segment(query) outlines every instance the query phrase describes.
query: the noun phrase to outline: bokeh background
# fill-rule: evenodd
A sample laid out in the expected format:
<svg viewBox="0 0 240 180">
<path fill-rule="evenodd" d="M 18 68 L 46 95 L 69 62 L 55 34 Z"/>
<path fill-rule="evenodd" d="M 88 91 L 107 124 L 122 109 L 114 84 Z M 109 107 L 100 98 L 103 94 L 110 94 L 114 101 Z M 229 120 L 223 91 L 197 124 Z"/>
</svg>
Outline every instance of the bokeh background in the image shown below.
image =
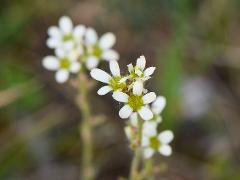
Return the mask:
<svg viewBox="0 0 240 180">
<path fill-rule="evenodd" d="M 115 48 L 121 55 L 120 64 L 124 73 L 127 63 L 134 62 L 137 57 L 144 54 L 148 62 L 148 66 L 153 65 L 157 67 L 155 75 L 148 84 L 148 88 L 167 97 L 167 106 L 163 113 L 163 122 L 160 129 L 172 129 L 176 135 L 173 144 L 174 153 L 170 158 L 156 157 L 156 163 L 160 164 L 161 170 L 155 179 L 178 180 L 240 180 L 240 46 L 240 0 L 81 0 L 34 0 L 1 0 L 0 13 L 0 179 L 15 180 L 29 179 L 73 180 L 78 179 L 81 144 L 78 133 L 78 123 L 81 119 L 81 115 L 74 101 L 76 93 L 69 84 L 60 85 L 55 82 L 53 73 L 45 70 L 40 63 L 44 56 L 54 53 L 46 47 L 47 29 L 50 25 L 55 25 L 61 15 L 69 15 L 73 20 L 75 24 L 83 24 L 94 27 L 101 34 L 105 32 L 114 32 L 118 38 Z M 98 97 L 95 89 L 90 93 L 93 115 L 106 114 L 105 122 L 94 129 L 95 142 L 94 147 L 94 162 L 98 169 L 98 180 L 114 180 L 121 176 L 127 177 L 132 155 L 123 131 L 124 123 L 118 116 L 119 105 L 113 101 L 110 95 Z M 108 65 L 103 63 L 102 68 L 108 70 Z"/>
</svg>

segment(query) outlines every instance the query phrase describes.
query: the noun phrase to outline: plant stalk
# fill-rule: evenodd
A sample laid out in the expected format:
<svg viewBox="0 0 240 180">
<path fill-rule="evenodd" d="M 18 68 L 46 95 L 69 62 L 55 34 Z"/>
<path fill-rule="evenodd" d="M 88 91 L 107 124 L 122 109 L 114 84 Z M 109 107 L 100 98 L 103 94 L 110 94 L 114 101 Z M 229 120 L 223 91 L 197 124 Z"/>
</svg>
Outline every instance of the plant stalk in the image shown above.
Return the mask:
<svg viewBox="0 0 240 180">
<path fill-rule="evenodd" d="M 90 89 L 88 85 L 89 85 L 88 81 L 85 75 L 84 74 L 80 74 L 80 82 L 78 100 L 77 98 L 78 105 L 82 115 L 82 119 L 80 123 L 79 124 L 79 132 L 82 140 L 81 149 L 82 150 L 81 163 L 80 180 L 93 180 L 95 175 L 94 168 L 92 163 L 93 155 L 92 134 L 92 130 L 91 115 L 90 106 L 88 102 L 88 93 Z"/>
</svg>

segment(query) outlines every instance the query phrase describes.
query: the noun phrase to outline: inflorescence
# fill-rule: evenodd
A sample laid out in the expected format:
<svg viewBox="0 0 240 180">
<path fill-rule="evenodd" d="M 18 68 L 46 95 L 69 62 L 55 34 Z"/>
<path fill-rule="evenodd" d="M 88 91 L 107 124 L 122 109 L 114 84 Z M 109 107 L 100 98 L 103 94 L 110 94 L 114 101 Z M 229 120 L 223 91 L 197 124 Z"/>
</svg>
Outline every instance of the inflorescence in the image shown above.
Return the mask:
<svg viewBox="0 0 240 180">
<path fill-rule="evenodd" d="M 124 104 L 119 112 L 119 116 L 123 119 L 129 118 L 129 121 L 126 122 L 125 132 L 131 144 L 131 148 L 140 147 L 142 148 L 144 157 L 148 158 L 152 157 L 155 151 L 157 151 L 163 155 L 168 156 L 172 154 L 172 150 L 169 144 L 173 139 L 173 135 L 172 131 L 168 130 L 158 133 L 158 127 L 162 120 L 161 113 L 164 108 L 166 104 L 166 99 L 162 96 L 158 96 L 158 98 L 154 92 L 149 92 L 145 87 L 145 82 L 150 79 L 155 70 L 155 67 L 149 67 L 145 69 L 146 64 L 146 60 L 144 56 L 140 56 L 137 60 L 136 65 L 131 64 L 127 65 L 128 69 L 128 73 L 125 75 L 121 75 L 119 66 L 117 61 L 113 60 L 109 62 L 110 72 L 111 70 L 111 75 L 108 73 L 98 68 L 92 69 L 90 73 L 93 78 L 101 82 L 107 84 L 101 88 L 96 92 L 100 95 L 104 95 L 112 91 L 113 91 L 112 97 L 117 101 Z M 139 140 L 138 136 L 139 132 L 141 135 L 141 139 Z"/>
</svg>

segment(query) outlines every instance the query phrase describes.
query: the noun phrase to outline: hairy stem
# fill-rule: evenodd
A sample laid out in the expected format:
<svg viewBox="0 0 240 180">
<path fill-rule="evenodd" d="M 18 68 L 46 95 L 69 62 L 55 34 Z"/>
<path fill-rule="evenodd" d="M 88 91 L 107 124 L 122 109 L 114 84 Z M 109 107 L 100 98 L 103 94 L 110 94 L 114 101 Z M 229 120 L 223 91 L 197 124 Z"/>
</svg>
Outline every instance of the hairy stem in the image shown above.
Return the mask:
<svg viewBox="0 0 240 180">
<path fill-rule="evenodd" d="M 82 118 L 81 122 L 79 124 L 79 132 L 81 136 L 82 140 L 81 148 L 82 152 L 81 171 L 80 179 L 83 180 L 93 180 L 95 175 L 94 168 L 92 162 L 93 155 L 92 134 L 92 128 L 91 117 L 90 106 L 88 102 L 88 96 L 89 88 L 88 83 L 89 85 L 87 78 L 82 74 L 80 74 L 80 78 L 79 93 L 77 102 L 78 102 L 79 109 L 81 110 Z"/>
<path fill-rule="evenodd" d="M 128 179 L 133 180 L 140 180 L 140 176 L 138 175 L 140 175 L 139 168 L 141 161 L 142 156 L 141 147 L 142 131 L 142 122 L 140 119 L 138 122 L 138 134 L 137 138 L 138 144 L 137 142 L 137 147 L 135 148 L 134 155 L 131 165 L 130 174 L 130 178 Z"/>
</svg>

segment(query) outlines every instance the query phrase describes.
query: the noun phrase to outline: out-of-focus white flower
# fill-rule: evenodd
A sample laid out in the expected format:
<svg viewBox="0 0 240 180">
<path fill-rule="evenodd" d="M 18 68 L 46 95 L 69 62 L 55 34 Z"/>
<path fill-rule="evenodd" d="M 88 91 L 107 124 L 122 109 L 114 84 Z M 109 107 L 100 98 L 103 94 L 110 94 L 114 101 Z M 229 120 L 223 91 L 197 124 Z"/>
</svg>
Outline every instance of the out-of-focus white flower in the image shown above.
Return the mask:
<svg viewBox="0 0 240 180">
<path fill-rule="evenodd" d="M 153 118 L 153 114 L 151 110 L 147 107 L 148 104 L 152 102 L 156 99 L 156 95 L 154 92 L 150 92 L 142 96 L 143 86 L 142 82 L 138 81 L 136 81 L 133 86 L 132 92 L 133 93 L 129 95 L 123 92 L 119 91 L 115 91 L 113 94 L 113 98 L 118 101 L 121 102 L 125 103 L 125 105 L 121 108 L 119 112 L 119 116 L 124 119 L 129 117 L 133 112 L 137 112 L 141 117 L 141 118 L 145 120 L 149 120 Z"/>
<path fill-rule="evenodd" d="M 157 151 L 164 156 L 170 156 L 172 153 L 172 149 L 169 143 L 173 140 L 174 136 L 171 130 L 166 130 L 162 132 L 157 136 L 142 136 L 142 144 L 144 156 L 146 158 L 151 158 L 153 155 L 155 151 Z"/>
<path fill-rule="evenodd" d="M 48 56 L 43 59 L 42 63 L 45 68 L 52 71 L 56 71 L 55 78 L 58 83 L 63 83 L 67 81 L 70 73 L 76 73 L 80 71 L 81 66 L 77 60 L 78 59 L 76 59 L 68 54 L 60 53 L 56 55 L 58 56 Z"/>
<path fill-rule="evenodd" d="M 104 95 L 111 91 L 115 91 L 119 90 L 121 91 L 126 85 L 125 81 L 127 80 L 125 78 L 121 76 L 119 66 L 116 60 L 113 60 L 109 62 L 109 67 L 112 74 L 112 76 L 100 69 L 96 68 L 92 69 L 90 73 L 91 77 L 99 81 L 107 84 L 107 85 L 100 88 L 97 93 L 100 95 Z"/>
<path fill-rule="evenodd" d="M 47 46 L 50 48 L 56 49 L 58 51 L 64 51 L 66 50 L 71 51 L 75 51 L 75 53 L 82 54 L 83 51 L 82 46 L 83 41 L 83 37 L 85 33 L 86 29 L 84 25 L 79 25 L 75 27 L 73 27 L 73 24 L 70 18 L 66 16 L 62 16 L 59 20 L 59 26 L 53 26 L 49 27 L 48 32 L 49 37 L 47 41 Z"/>
<path fill-rule="evenodd" d="M 87 52 L 86 66 L 88 69 L 92 69 L 97 67 L 98 65 L 100 60 L 107 60 L 105 61 L 117 60 L 119 59 L 119 55 L 115 50 L 111 49 L 115 43 L 116 42 L 116 38 L 114 34 L 112 33 L 107 33 L 103 34 L 98 40 L 98 36 L 96 32 L 93 28 L 87 28 L 85 36 L 85 40 Z"/>
<path fill-rule="evenodd" d="M 147 67 L 149 68 L 145 69 L 146 64 L 146 60 L 144 56 L 143 55 L 141 56 L 137 59 L 136 65 L 134 67 L 132 64 L 126 65 L 128 66 L 128 70 L 130 74 L 129 77 L 130 78 L 140 79 L 144 81 L 145 81 L 151 78 L 151 76 L 154 72 L 155 71 L 155 67 Z"/>
</svg>

